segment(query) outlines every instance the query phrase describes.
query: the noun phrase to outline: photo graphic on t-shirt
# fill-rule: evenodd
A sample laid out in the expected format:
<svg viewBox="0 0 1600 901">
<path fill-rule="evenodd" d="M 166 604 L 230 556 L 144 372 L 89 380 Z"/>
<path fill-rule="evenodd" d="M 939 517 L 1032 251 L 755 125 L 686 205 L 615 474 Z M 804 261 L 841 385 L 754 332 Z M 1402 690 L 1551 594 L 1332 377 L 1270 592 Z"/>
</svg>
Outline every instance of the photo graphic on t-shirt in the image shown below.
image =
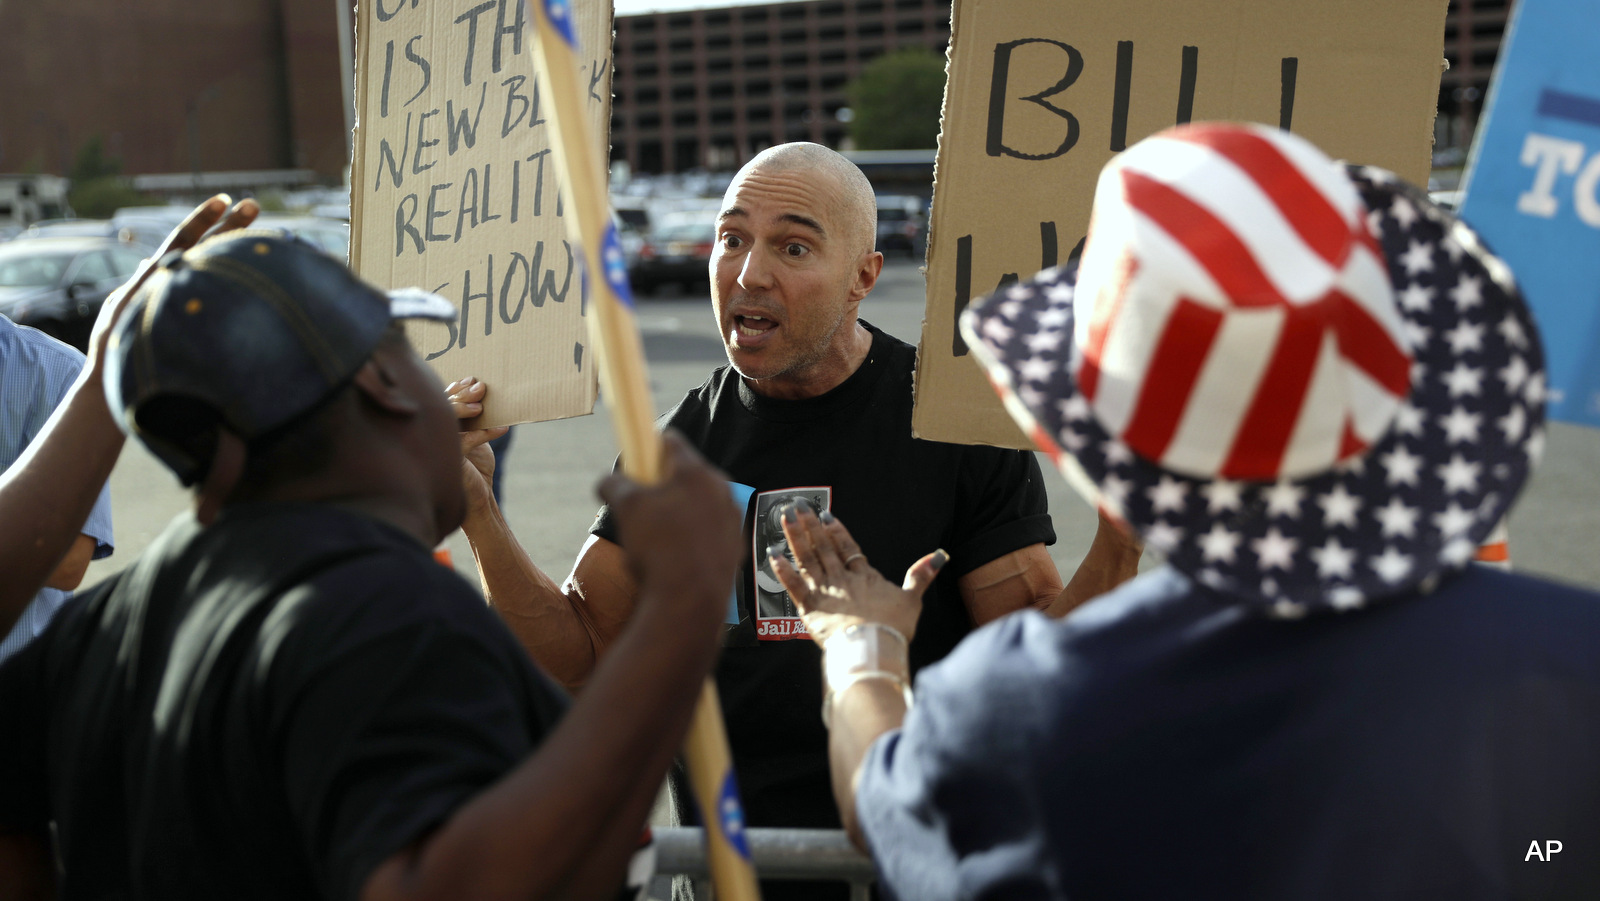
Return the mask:
<svg viewBox="0 0 1600 901">
<path fill-rule="evenodd" d="M 757 495 L 753 530 L 754 592 L 756 600 L 756 634 L 760 640 L 786 640 L 806 637 L 806 632 L 797 608 L 773 571 L 767 552 L 768 547 L 776 549 L 792 562 L 795 558 L 782 529 L 781 515 L 786 505 L 796 501 L 805 502 L 816 514 L 831 508 L 831 486 L 806 486 L 763 492 Z"/>
</svg>

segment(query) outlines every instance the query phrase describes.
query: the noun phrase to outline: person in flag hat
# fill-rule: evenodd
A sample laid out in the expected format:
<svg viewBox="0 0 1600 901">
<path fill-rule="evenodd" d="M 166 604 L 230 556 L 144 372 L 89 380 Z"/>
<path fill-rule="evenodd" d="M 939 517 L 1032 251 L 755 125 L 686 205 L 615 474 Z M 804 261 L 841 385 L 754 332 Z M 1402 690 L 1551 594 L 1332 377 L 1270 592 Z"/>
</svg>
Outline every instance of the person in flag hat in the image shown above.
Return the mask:
<svg viewBox="0 0 1600 901">
<path fill-rule="evenodd" d="M 1024 612 L 975 633 L 910 687 L 903 651 L 915 628 L 920 578 L 896 587 L 860 565 L 848 529 L 800 511 L 789 531 L 798 563 L 774 562 L 824 652 L 835 790 L 853 837 L 875 857 L 890 898 L 1421 898 L 1596 897 L 1600 886 L 1600 780 L 1600 595 L 1472 563 L 1475 549 L 1513 503 L 1543 449 L 1546 384 L 1539 334 L 1509 270 L 1465 224 L 1386 171 L 1334 163 L 1299 136 L 1255 125 L 1200 124 L 1163 131 L 1115 157 L 1100 176 L 1083 259 L 993 295 L 966 312 L 961 327 L 1016 419 L 1090 502 L 1163 553 L 1167 564 L 1055 621 Z"/>
<path fill-rule="evenodd" d="M 645 488 L 615 474 L 601 486 L 634 550 L 640 610 L 583 697 L 570 703 L 469 585 L 430 553 L 464 515 L 459 424 L 437 378 L 409 344 L 399 320 L 453 318 L 450 302 L 417 289 L 383 293 L 313 246 L 281 231 L 235 228 L 140 270 L 144 284 L 117 294 L 97 327 L 93 365 L 103 367 L 105 394 L 98 410 L 77 408 L 79 434 L 122 426 L 196 491 L 196 510 L 179 516 L 132 566 L 66 604 L 41 635 L 0 667 L 0 897 L 385 899 L 513 897 L 638 897 L 624 886 L 647 817 L 717 652 L 718 623 L 740 549 L 738 520 L 720 476 L 675 434 L 667 437 L 662 482 Z M 88 465 L 58 473 L 63 504 L 94 479 Z"/>
</svg>

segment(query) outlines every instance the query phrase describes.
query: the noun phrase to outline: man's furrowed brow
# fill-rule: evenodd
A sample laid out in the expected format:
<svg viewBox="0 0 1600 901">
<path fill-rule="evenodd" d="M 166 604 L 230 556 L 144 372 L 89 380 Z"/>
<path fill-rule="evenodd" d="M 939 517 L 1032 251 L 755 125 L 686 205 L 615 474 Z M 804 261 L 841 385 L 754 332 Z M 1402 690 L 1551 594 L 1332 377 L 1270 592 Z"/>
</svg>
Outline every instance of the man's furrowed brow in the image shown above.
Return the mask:
<svg viewBox="0 0 1600 901">
<path fill-rule="evenodd" d="M 822 225 L 817 221 L 809 217 L 798 214 L 790 213 L 786 213 L 779 216 L 780 220 L 794 223 L 811 230 L 815 232 L 822 237 L 826 237 L 826 232 Z"/>
<path fill-rule="evenodd" d="M 785 213 L 778 216 L 778 220 L 795 224 L 815 232 L 819 237 L 826 238 L 827 232 L 818 220 L 796 213 Z M 733 218 L 749 219 L 748 212 L 739 207 L 735 206 L 721 211 L 716 219 L 719 224 Z"/>
</svg>

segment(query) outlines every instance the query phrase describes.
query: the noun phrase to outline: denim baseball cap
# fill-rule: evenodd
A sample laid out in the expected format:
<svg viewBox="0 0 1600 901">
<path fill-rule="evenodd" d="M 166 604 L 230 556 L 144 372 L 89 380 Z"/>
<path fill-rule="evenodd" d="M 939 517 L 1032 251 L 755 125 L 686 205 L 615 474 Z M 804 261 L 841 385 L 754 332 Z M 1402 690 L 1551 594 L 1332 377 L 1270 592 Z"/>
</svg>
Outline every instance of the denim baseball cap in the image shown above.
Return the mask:
<svg viewBox="0 0 1600 901">
<path fill-rule="evenodd" d="M 308 243 L 280 230 L 239 230 L 214 237 L 183 253 L 170 253 L 137 293 L 111 337 L 105 377 L 108 403 L 121 428 L 138 438 L 188 486 L 203 477 L 210 464 L 209 450 L 199 452 L 193 436 L 224 427 L 251 445 L 318 409 L 354 376 L 395 320 L 413 318 L 451 320 L 457 315 L 449 300 L 414 288 L 385 292 L 359 279 L 345 265 Z"/>
</svg>

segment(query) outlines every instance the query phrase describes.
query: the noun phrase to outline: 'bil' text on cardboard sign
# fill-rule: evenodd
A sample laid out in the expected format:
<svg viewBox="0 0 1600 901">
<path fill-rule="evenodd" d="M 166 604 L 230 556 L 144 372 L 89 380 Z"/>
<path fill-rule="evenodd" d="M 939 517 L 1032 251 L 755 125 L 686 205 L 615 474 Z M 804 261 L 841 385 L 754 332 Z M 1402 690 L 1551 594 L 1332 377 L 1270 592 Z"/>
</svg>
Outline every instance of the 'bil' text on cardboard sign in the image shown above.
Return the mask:
<svg viewBox="0 0 1600 901">
<path fill-rule="evenodd" d="M 597 392 L 596 371 L 588 343 L 580 254 L 567 238 L 549 128 L 533 68 L 523 0 L 373 0 L 358 7 L 358 117 L 352 165 L 352 266 L 362 277 L 385 288 L 415 285 L 445 295 L 458 305 L 459 318 L 447 327 L 432 323 L 412 326 L 412 341 L 445 381 L 475 375 L 491 386 L 481 426 L 572 417 L 591 412 Z M 592 130 L 603 159 L 609 118 L 611 5 L 593 0 L 572 2 Z"/>
<path fill-rule="evenodd" d="M 1441 69 L 1446 0 L 1191 0 L 1182 4 L 1157 0 L 956 0 L 953 9 L 951 56 L 938 155 L 928 261 L 928 303 L 919 355 L 913 428 L 917 436 L 935 440 L 1017 447 L 1031 446 L 1007 414 L 959 336 L 956 319 L 970 300 L 1068 259 L 1085 237 L 1097 173 L 1116 152 L 1165 127 L 1193 120 L 1244 120 L 1279 125 L 1313 141 L 1332 156 L 1387 168 L 1421 184 L 1429 173 L 1432 129 Z"/>
</svg>

